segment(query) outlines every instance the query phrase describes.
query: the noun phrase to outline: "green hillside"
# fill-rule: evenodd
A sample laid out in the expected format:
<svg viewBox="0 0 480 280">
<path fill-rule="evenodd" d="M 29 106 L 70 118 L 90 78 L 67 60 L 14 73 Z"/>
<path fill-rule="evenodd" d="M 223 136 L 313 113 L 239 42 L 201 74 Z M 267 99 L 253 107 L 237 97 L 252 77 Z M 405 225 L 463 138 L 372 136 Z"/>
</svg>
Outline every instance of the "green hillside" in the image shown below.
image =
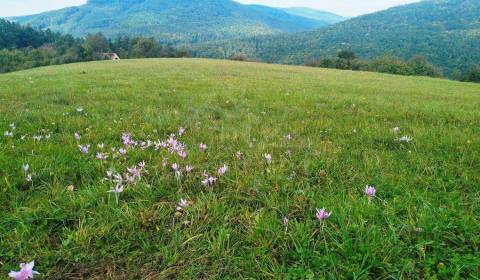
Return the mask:
<svg viewBox="0 0 480 280">
<path fill-rule="evenodd" d="M 258 5 L 245 5 L 229 0 L 120 0 L 115 1 L 103 0 L 89 0 L 85 5 L 29 16 L 15 18 L 15 20 L 23 24 L 29 24 L 35 27 L 46 28 L 76 36 L 83 36 L 89 33 L 102 32 L 111 37 L 123 35 L 136 36 L 152 36 L 159 40 L 175 43 L 187 43 L 236 38 L 242 38 L 251 36 L 275 34 L 282 32 L 292 32 L 309 30 L 326 25 L 330 20 L 322 21 L 293 15 L 282 10 Z"/>
<path fill-rule="evenodd" d="M 480 85 L 436 79 L 253 63 L 194 59 L 152 59 L 94 62 L 48 67 L 0 75 L 0 254 L 2 279 L 20 263 L 35 260 L 35 269 L 42 273 L 37 279 L 474 279 L 479 277 L 480 225 L 480 138 L 478 127 L 480 120 Z M 316 218 L 316 208 L 332 212 L 328 219 L 321 221 Z M 375 186 L 377 194 L 369 199 L 364 193 L 365 185 Z M 117 197 L 109 191 L 117 185 L 125 188 Z M 206 173 L 212 185 L 203 185 Z M 208 149 L 199 149 L 202 142 Z"/>
<path fill-rule="evenodd" d="M 329 12 L 314 9 L 303 7 L 291 7 L 281 9 L 291 14 L 299 16 L 316 20 L 321 22 L 325 22 L 325 25 L 330 25 L 334 23 L 337 23 L 346 19 L 345 17 Z"/>
<path fill-rule="evenodd" d="M 408 59 L 415 55 L 422 55 L 427 57 L 429 61 L 440 67 L 444 68 L 448 75 L 455 68 L 464 70 L 471 65 L 480 63 L 480 5 L 480 0 L 427 0 L 419 3 L 401 6 L 344 21 L 329 27 L 315 31 L 293 34 L 252 38 L 244 40 L 205 45 L 197 48 L 199 55 L 219 57 L 229 57 L 238 53 L 268 61 L 290 63 L 303 63 L 305 60 L 333 56 L 340 50 L 352 50 L 359 56 L 365 58 L 372 58 L 388 54 Z"/>
</svg>

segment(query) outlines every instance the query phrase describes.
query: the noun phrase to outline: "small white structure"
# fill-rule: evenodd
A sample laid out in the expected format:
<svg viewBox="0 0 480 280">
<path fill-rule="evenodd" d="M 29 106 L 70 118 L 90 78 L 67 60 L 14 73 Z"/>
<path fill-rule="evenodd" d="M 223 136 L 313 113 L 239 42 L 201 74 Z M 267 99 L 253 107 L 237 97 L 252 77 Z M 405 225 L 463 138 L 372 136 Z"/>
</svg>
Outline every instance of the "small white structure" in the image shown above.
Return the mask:
<svg viewBox="0 0 480 280">
<path fill-rule="evenodd" d="M 104 53 L 102 54 L 105 60 L 114 60 L 112 61 L 120 60 L 120 57 L 115 53 Z"/>
</svg>

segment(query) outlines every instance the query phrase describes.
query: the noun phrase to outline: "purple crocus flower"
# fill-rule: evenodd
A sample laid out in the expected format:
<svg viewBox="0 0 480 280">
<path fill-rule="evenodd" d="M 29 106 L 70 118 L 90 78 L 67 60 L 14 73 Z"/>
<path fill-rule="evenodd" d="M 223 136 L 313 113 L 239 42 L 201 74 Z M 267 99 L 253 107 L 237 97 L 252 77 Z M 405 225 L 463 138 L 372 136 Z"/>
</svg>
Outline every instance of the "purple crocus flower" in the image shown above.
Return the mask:
<svg viewBox="0 0 480 280">
<path fill-rule="evenodd" d="M 14 279 L 15 280 L 24 280 L 33 279 L 34 275 L 39 274 L 38 272 L 33 270 L 34 265 L 34 261 L 31 262 L 26 264 L 25 263 L 21 263 L 20 266 L 20 271 L 12 271 L 7 275 L 10 277 Z"/>
<path fill-rule="evenodd" d="M 214 177 L 209 175 L 205 172 L 204 171 L 204 175 L 205 179 L 203 181 L 202 179 L 202 184 L 206 186 L 210 186 L 214 185 L 217 180 L 218 179 Z"/>
<path fill-rule="evenodd" d="M 81 138 L 81 135 L 77 132 L 74 133 L 74 137 L 78 142 Z"/>
<path fill-rule="evenodd" d="M 207 149 L 208 147 L 206 144 L 203 143 L 199 144 L 199 146 L 200 150 L 204 150 L 203 151 Z"/>
<path fill-rule="evenodd" d="M 221 176 L 225 174 L 228 170 L 228 166 L 224 164 L 223 166 L 218 169 L 217 173 Z"/>
<path fill-rule="evenodd" d="M 188 201 L 182 198 L 178 204 L 176 208 L 177 211 L 183 211 L 186 206 L 188 205 Z"/>
<path fill-rule="evenodd" d="M 331 212 L 328 212 L 324 209 L 317 209 L 316 212 L 316 216 L 315 214 L 316 218 L 320 221 L 323 221 L 329 218 L 331 214 Z"/>
<path fill-rule="evenodd" d="M 185 133 L 186 129 L 184 127 L 180 127 L 178 131 L 178 135 L 181 136 Z"/>
<path fill-rule="evenodd" d="M 272 155 L 270 154 L 264 154 L 264 157 L 268 164 L 270 164 L 272 161 Z"/>
<path fill-rule="evenodd" d="M 86 145 L 84 146 L 82 145 L 77 146 L 79 147 L 80 152 L 84 154 L 88 154 L 89 153 L 90 145 Z"/>
<path fill-rule="evenodd" d="M 289 222 L 289 219 L 286 215 L 284 218 L 283 216 L 282 222 L 285 227 L 288 226 Z"/>
<path fill-rule="evenodd" d="M 239 150 L 238 152 L 237 150 L 236 155 L 237 160 L 241 160 L 243 155 Z"/>
<path fill-rule="evenodd" d="M 189 173 L 193 170 L 193 166 L 189 165 L 188 164 L 185 168 L 185 170 L 188 174 Z"/>
<path fill-rule="evenodd" d="M 177 163 L 173 163 L 171 167 L 174 172 L 179 171 L 180 168 L 178 164 Z"/>
<path fill-rule="evenodd" d="M 104 161 L 109 157 L 104 153 L 97 153 L 96 156 L 97 159 L 103 161 Z"/>
<path fill-rule="evenodd" d="M 122 185 L 118 183 L 115 187 L 115 188 L 107 192 L 114 193 L 115 195 L 116 203 L 118 206 L 119 201 L 119 197 L 120 193 L 121 193 L 125 190 L 124 189 L 123 185 Z"/>
<path fill-rule="evenodd" d="M 366 196 L 368 196 L 370 198 L 375 197 L 376 193 L 376 191 L 375 187 L 367 185 L 365 188 L 364 192 Z"/>
</svg>

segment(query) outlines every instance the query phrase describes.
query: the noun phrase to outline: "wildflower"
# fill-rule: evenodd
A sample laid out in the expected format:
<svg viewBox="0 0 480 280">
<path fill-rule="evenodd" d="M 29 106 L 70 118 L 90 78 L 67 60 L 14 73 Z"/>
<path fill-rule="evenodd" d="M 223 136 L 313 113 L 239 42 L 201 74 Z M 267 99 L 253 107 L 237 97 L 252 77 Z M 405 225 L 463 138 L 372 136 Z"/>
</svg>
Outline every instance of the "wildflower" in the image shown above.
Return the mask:
<svg viewBox="0 0 480 280">
<path fill-rule="evenodd" d="M 224 175 L 227 171 L 228 170 L 228 166 L 224 164 L 223 166 L 219 168 L 217 172 L 220 176 Z"/>
<path fill-rule="evenodd" d="M 239 151 L 237 151 L 236 153 L 236 157 L 239 161 L 240 160 L 242 159 L 242 155 L 244 155 Z"/>
<path fill-rule="evenodd" d="M 292 138 L 293 137 L 289 134 L 287 135 L 286 135 L 283 137 L 287 140 L 291 140 Z"/>
<path fill-rule="evenodd" d="M 117 206 L 119 202 L 119 198 L 120 192 L 121 194 L 124 190 L 124 189 L 123 185 L 119 184 L 117 184 L 114 189 L 113 189 L 107 192 L 113 193 L 115 194 L 116 202 Z"/>
<path fill-rule="evenodd" d="M 84 111 L 83 107 L 79 107 L 75 110 L 79 113 L 80 113 Z"/>
<path fill-rule="evenodd" d="M 178 164 L 177 163 L 173 163 L 171 167 L 173 171 L 179 171 L 180 168 Z"/>
<path fill-rule="evenodd" d="M 182 151 L 178 151 L 177 153 L 180 157 L 184 159 L 185 158 L 187 157 L 187 153 L 185 151 L 181 150 Z"/>
<path fill-rule="evenodd" d="M 320 221 L 323 221 L 329 218 L 331 214 L 331 212 L 328 212 L 324 209 L 317 209 L 316 212 L 316 216 L 315 214 L 316 218 Z"/>
<path fill-rule="evenodd" d="M 412 141 L 413 139 L 411 137 L 407 136 L 403 136 L 399 138 L 398 141 L 398 142 L 403 143 L 408 143 Z"/>
<path fill-rule="evenodd" d="M 77 132 L 74 133 L 74 137 L 78 142 L 81 138 L 81 135 Z"/>
<path fill-rule="evenodd" d="M 272 161 L 272 155 L 270 154 L 264 154 L 264 157 L 268 164 L 270 164 Z"/>
<path fill-rule="evenodd" d="M 285 227 L 287 227 L 289 223 L 289 220 L 287 216 L 285 216 L 284 218 L 283 216 L 282 222 Z"/>
<path fill-rule="evenodd" d="M 206 186 L 212 186 L 217 180 L 218 179 L 214 177 L 209 175 L 205 172 L 204 171 L 204 175 L 205 179 L 203 181 L 202 179 L 202 184 Z"/>
<path fill-rule="evenodd" d="M 188 201 L 182 198 L 178 204 L 177 205 L 176 210 L 179 211 L 183 211 L 186 206 L 188 205 Z"/>
<path fill-rule="evenodd" d="M 365 192 L 364 190 L 365 195 L 369 197 L 370 198 L 375 197 L 376 193 L 376 189 L 372 186 L 367 185 L 365 188 Z"/>
<path fill-rule="evenodd" d="M 81 145 L 78 145 L 80 152 L 84 154 L 88 154 L 89 153 L 90 145 L 84 145 L 86 146 Z"/>
<path fill-rule="evenodd" d="M 202 143 L 200 144 L 199 145 L 200 150 L 201 150 L 205 151 L 208 147 L 206 144 Z"/>
<path fill-rule="evenodd" d="M 178 131 L 178 135 L 181 136 L 184 134 L 186 129 L 184 127 L 180 127 Z"/>
<path fill-rule="evenodd" d="M 35 135 L 32 137 L 34 141 L 41 141 L 42 138 L 44 138 L 40 135 Z"/>
<path fill-rule="evenodd" d="M 28 163 L 26 163 L 22 165 L 22 170 L 23 168 L 24 173 L 27 173 L 30 167 Z"/>
<path fill-rule="evenodd" d="M 144 169 L 146 164 L 145 165 L 145 161 L 143 161 L 139 163 L 138 166 L 140 169 Z"/>
<path fill-rule="evenodd" d="M 391 129 L 391 132 L 396 134 L 400 132 L 400 127 L 395 127 Z"/>
<path fill-rule="evenodd" d="M 185 167 L 185 171 L 188 173 L 190 173 L 193 169 L 194 168 L 190 165 L 188 165 Z"/>
<path fill-rule="evenodd" d="M 96 146 L 100 149 L 104 149 L 104 146 L 106 146 L 102 143 L 101 143 Z"/>
<path fill-rule="evenodd" d="M 123 148 L 121 148 L 118 150 L 119 154 L 123 156 L 127 154 L 127 150 Z"/>
<path fill-rule="evenodd" d="M 14 279 L 15 280 L 24 280 L 33 279 L 34 275 L 39 274 L 38 272 L 33 270 L 34 265 L 34 261 L 31 262 L 26 264 L 25 263 L 21 263 L 20 266 L 20 271 L 12 271 L 7 275 L 10 277 Z"/>
<path fill-rule="evenodd" d="M 103 161 L 104 161 L 109 157 L 104 153 L 97 153 L 96 156 L 97 159 Z"/>
<path fill-rule="evenodd" d="M 27 174 L 25 179 L 26 179 L 27 182 L 32 182 L 33 180 L 33 174 Z"/>
<path fill-rule="evenodd" d="M 4 136 L 9 137 L 13 137 L 13 133 L 14 132 L 6 131 L 4 132 Z"/>
</svg>

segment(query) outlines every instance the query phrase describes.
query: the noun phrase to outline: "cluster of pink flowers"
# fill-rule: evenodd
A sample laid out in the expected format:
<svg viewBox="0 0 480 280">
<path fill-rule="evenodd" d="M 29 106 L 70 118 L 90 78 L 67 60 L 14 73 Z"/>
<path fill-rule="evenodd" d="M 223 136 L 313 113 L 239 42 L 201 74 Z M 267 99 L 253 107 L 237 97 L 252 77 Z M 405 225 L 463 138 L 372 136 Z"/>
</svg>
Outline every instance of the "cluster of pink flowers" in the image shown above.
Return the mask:
<svg viewBox="0 0 480 280">
<path fill-rule="evenodd" d="M 24 280 L 33 279 L 34 275 L 40 274 L 37 271 L 33 270 L 35 262 L 33 261 L 29 263 L 21 263 L 20 266 L 20 271 L 12 271 L 7 275 L 10 277 L 14 279 L 15 280 Z"/>
</svg>

